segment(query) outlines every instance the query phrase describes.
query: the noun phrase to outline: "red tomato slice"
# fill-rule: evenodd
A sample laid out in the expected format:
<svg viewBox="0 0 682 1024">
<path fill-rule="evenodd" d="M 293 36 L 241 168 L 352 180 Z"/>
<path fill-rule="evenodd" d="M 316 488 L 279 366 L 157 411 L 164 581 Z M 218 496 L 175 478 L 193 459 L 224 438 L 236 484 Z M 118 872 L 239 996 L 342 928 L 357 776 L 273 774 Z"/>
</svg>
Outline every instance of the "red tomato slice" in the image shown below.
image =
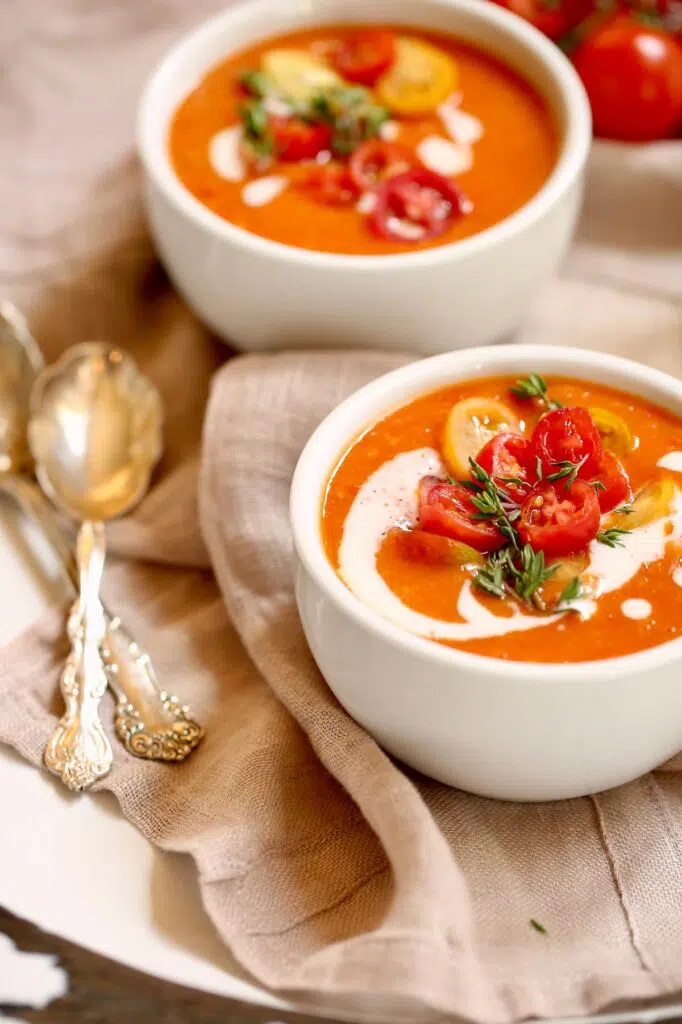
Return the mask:
<svg viewBox="0 0 682 1024">
<path fill-rule="evenodd" d="M 379 29 L 368 29 L 352 33 L 343 41 L 333 55 L 332 59 L 338 73 L 348 81 L 368 86 L 372 86 L 380 76 L 384 74 L 395 61 L 395 38 L 392 32 Z"/>
<path fill-rule="evenodd" d="M 513 432 L 496 434 L 477 455 L 476 460 L 479 464 L 509 495 L 515 501 L 521 502 L 527 497 L 531 484 L 535 480 L 534 457 L 534 448 L 530 441 L 519 434 Z M 505 481 L 509 476 L 526 482 L 527 486 Z"/>
<path fill-rule="evenodd" d="M 682 124 L 682 49 L 670 33 L 644 24 L 635 17 L 620 13 L 609 19 L 588 36 L 575 53 L 574 63 L 588 94 L 592 110 L 595 134 L 610 139 L 625 141 L 651 141 L 672 136 Z"/>
<path fill-rule="evenodd" d="M 632 493 L 628 476 L 620 461 L 612 453 L 603 450 L 595 476 L 595 481 L 600 481 L 605 487 L 596 489 L 601 512 L 606 513 L 620 505 L 629 502 L 632 497 Z"/>
<path fill-rule="evenodd" d="M 534 430 L 531 441 L 541 462 L 545 479 L 558 470 L 558 463 L 569 462 L 576 464 L 584 459 L 584 463 L 578 473 L 579 477 L 589 479 L 594 476 L 602 454 L 602 445 L 599 433 L 588 411 L 583 407 L 570 407 L 550 411 L 541 418 Z"/>
<path fill-rule="evenodd" d="M 418 242 L 426 238 L 439 235 L 445 231 L 455 218 L 471 211 L 471 203 L 455 185 L 452 181 L 430 170 L 417 168 L 386 179 L 378 187 L 376 204 L 369 218 L 372 227 L 380 236 L 396 241 L 409 241 Z"/>
<path fill-rule="evenodd" d="M 316 200 L 327 205 L 338 206 L 350 205 L 358 198 L 358 190 L 347 168 L 341 164 L 329 163 L 312 168 L 303 185 Z"/>
<path fill-rule="evenodd" d="M 399 145 L 385 142 L 379 139 L 371 139 L 361 144 L 353 153 L 350 158 L 349 167 L 351 177 L 360 190 L 368 190 L 377 185 L 380 181 L 410 169 L 414 161 L 411 158 L 409 152 Z"/>
<path fill-rule="evenodd" d="M 308 159 L 313 159 L 321 152 L 331 146 L 332 131 L 329 125 L 321 123 L 309 123 L 298 118 L 270 118 L 270 125 L 274 140 L 275 151 L 278 159 L 287 162 L 295 162 Z"/>
<path fill-rule="evenodd" d="M 470 492 L 459 483 L 448 483 L 435 477 L 424 477 L 419 486 L 419 525 L 424 530 L 460 541 L 481 552 L 493 551 L 502 546 L 506 541 L 495 524 L 487 520 L 478 520 L 473 518 L 477 511 L 471 500 Z"/>
<path fill-rule="evenodd" d="M 563 557 L 585 548 L 596 536 L 600 523 L 600 511 L 598 499 L 591 484 L 584 481 L 577 481 L 565 492 L 562 487 L 558 492 L 550 485 L 541 487 L 531 493 L 521 507 L 521 513 L 516 525 L 522 542 L 530 544 L 536 552 L 543 551 L 547 557 Z"/>
</svg>

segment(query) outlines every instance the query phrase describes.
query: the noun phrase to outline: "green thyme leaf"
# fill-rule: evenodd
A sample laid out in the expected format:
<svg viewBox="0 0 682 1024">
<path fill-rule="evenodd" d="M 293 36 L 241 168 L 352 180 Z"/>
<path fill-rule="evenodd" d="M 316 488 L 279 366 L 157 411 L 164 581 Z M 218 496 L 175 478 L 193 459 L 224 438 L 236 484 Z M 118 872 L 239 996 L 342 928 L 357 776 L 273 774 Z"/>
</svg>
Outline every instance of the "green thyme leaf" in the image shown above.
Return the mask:
<svg viewBox="0 0 682 1024">
<path fill-rule="evenodd" d="M 566 610 L 561 607 L 578 599 L 581 595 L 582 589 L 580 578 L 576 576 L 569 582 L 562 592 L 557 603 L 556 610 Z"/>
<path fill-rule="evenodd" d="M 508 556 L 507 549 L 500 550 L 489 555 L 485 565 L 478 570 L 474 578 L 474 584 L 488 593 L 499 598 L 504 598 L 508 592 L 505 582 L 508 570 Z"/>
<path fill-rule="evenodd" d="M 569 489 L 575 481 L 579 471 L 587 460 L 588 454 L 576 463 L 565 460 L 558 462 L 552 464 L 559 467 L 557 471 L 551 474 L 547 478 L 548 481 L 553 482 L 563 479 L 565 480 L 565 490 Z"/>
<path fill-rule="evenodd" d="M 606 489 L 605 485 L 599 480 L 592 481 L 592 486 L 597 494 L 601 491 L 605 491 Z"/>
<path fill-rule="evenodd" d="M 256 156 L 261 157 L 271 156 L 274 148 L 274 140 L 270 128 L 268 114 L 262 101 L 255 100 L 240 107 L 240 114 L 243 125 L 245 142 L 252 150 Z"/>
<path fill-rule="evenodd" d="M 515 590 L 520 599 L 527 604 L 537 604 L 538 598 L 537 591 L 556 571 L 558 567 L 558 562 L 550 566 L 545 566 L 544 552 L 535 552 L 529 543 L 520 550 L 520 565 L 515 572 L 516 577 Z"/>
<path fill-rule="evenodd" d="M 530 373 L 527 377 L 519 379 L 508 389 L 519 399 L 524 400 L 537 399 L 541 401 L 546 405 L 548 409 L 553 409 L 562 408 L 561 403 L 549 399 L 547 392 L 547 387 L 546 382 L 543 377 L 536 373 Z"/>
<path fill-rule="evenodd" d="M 617 506 L 613 512 L 625 515 L 630 515 L 633 511 L 632 505 L 628 504 Z"/>
<path fill-rule="evenodd" d="M 529 923 L 534 930 L 543 935 L 547 935 L 548 933 L 545 927 L 535 919 L 530 919 Z"/>
<path fill-rule="evenodd" d="M 604 531 L 597 533 L 596 539 L 600 542 L 612 548 L 619 546 L 624 546 L 623 540 L 623 536 L 628 534 L 632 531 L 622 528 L 612 527 Z"/>
<path fill-rule="evenodd" d="M 272 92 L 272 86 L 269 78 L 262 71 L 253 69 L 246 69 L 239 75 L 239 81 L 243 89 L 253 97 L 259 99 L 263 99 L 268 93 Z"/>
</svg>

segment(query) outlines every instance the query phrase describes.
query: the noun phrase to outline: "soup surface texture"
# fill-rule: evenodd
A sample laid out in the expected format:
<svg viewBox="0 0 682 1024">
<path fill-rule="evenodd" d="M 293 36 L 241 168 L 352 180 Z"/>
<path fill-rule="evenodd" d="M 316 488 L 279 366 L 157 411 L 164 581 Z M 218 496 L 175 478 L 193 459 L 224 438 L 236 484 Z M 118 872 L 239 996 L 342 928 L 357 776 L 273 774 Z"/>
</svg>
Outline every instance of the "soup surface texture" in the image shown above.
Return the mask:
<svg viewBox="0 0 682 1024">
<path fill-rule="evenodd" d="M 491 56 L 448 37 L 403 28 L 343 26 L 298 32 L 265 41 L 230 57 L 209 72 L 177 109 L 169 132 L 170 155 L 176 174 L 188 190 L 214 213 L 240 227 L 283 244 L 323 252 L 365 255 L 395 253 L 451 243 L 491 227 L 524 206 L 547 180 L 556 160 L 558 138 L 547 104 L 520 76 Z"/>
<path fill-rule="evenodd" d="M 406 631 L 477 654 L 516 661 L 578 662 L 626 655 L 669 641 L 682 631 L 682 419 L 638 397 L 593 383 L 531 374 L 526 378 L 491 378 L 456 384 L 418 398 L 372 425 L 348 447 L 331 474 L 322 509 L 322 534 L 328 558 L 350 590 L 368 606 Z"/>
</svg>

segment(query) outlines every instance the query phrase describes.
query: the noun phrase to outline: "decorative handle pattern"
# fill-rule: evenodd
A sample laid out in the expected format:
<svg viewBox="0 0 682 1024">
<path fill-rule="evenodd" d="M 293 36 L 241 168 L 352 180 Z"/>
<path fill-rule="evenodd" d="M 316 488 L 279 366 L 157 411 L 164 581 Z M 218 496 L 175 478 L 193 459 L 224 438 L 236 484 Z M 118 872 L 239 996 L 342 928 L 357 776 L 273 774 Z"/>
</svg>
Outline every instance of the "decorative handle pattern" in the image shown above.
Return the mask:
<svg viewBox="0 0 682 1024">
<path fill-rule="evenodd" d="M 99 650 L 105 631 L 104 615 L 99 596 L 99 588 L 105 560 L 104 524 L 85 522 L 80 529 L 77 542 L 77 559 L 80 576 L 80 595 L 72 607 L 67 626 L 71 649 L 60 678 L 60 686 L 66 709 L 45 750 L 44 759 L 47 769 L 60 776 L 69 790 L 80 791 L 86 789 L 110 770 L 113 760 L 112 749 L 99 717 L 99 704 L 108 684 Z"/>
<path fill-rule="evenodd" d="M 196 748 L 203 736 L 203 729 L 194 718 L 189 707 L 160 687 L 150 657 L 133 638 L 117 616 L 111 616 L 104 607 L 106 633 L 100 649 L 108 682 L 116 697 L 115 727 L 117 735 L 129 753 L 140 758 L 172 762 L 182 761 Z M 13 496 L 43 532 L 58 556 L 74 586 L 78 587 L 78 568 L 68 541 L 58 526 L 53 508 L 34 482 L 24 477 L 12 474 L 0 474 L 0 489 Z"/>
</svg>

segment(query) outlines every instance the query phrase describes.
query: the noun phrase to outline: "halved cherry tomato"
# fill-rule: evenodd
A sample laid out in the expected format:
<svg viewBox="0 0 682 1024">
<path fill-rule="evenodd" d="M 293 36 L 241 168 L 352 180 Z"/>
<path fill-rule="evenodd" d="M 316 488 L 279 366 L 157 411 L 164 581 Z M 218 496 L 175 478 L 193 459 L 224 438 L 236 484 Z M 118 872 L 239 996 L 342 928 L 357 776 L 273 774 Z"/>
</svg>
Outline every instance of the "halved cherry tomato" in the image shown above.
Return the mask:
<svg viewBox="0 0 682 1024">
<path fill-rule="evenodd" d="M 505 543 L 505 539 L 495 524 L 488 520 L 478 520 L 473 517 L 478 513 L 472 501 L 470 492 L 459 483 L 448 483 L 435 477 L 424 477 L 419 486 L 419 525 L 424 530 L 462 542 L 480 552 L 494 551 Z"/>
<path fill-rule="evenodd" d="M 593 9 L 592 0 L 558 0 L 554 2 L 546 0 L 495 0 L 499 5 L 504 7 L 531 23 L 550 39 L 557 40 L 584 19 Z"/>
<path fill-rule="evenodd" d="M 571 554 L 584 548 L 596 537 L 600 523 L 599 503 L 593 487 L 585 481 L 576 481 L 566 492 L 562 487 L 558 492 L 550 485 L 539 488 L 530 494 L 521 507 L 520 516 L 516 524 L 521 540 L 531 545 L 535 551 L 543 551 L 547 557 L 559 557 Z"/>
<path fill-rule="evenodd" d="M 338 73 L 346 80 L 368 86 L 372 86 L 380 76 L 390 68 L 395 58 L 395 37 L 391 31 L 379 29 L 368 29 L 354 32 L 343 41 L 333 55 L 332 59 Z"/>
<path fill-rule="evenodd" d="M 493 437 L 484 447 L 476 457 L 477 463 L 516 501 L 524 501 L 535 479 L 534 462 L 534 448 L 530 441 L 517 433 L 502 433 Z M 523 481 L 526 485 L 510 482 L 504 478 L 512 478 Z"/>
<path fill-rule="evenodd" d="M 270 121 L 270 126 L 274 139 L 275 152 L 279 159 L 286 162 L 295 162 L 308 159 L 313 159 L 322 151 L 330 148 L 332 135 L 330 126 L 323 123 L 309 123 L 298 118 L 286 118 L 272 117 Z"/>
<path fill-rule="evenodd" d="M 574 63 L 586 89 L 591 105 L 595 134 L 610 139 L 625 141 L 650 141 L 670 137 L 682 124 L 682 49 L 670 33 L 642 23 L 638 18 L 618 13 L 592 32 L 579 47 L 574 57 Z"/>
<path fill-rule="evenodd" d="M 482 565 L 485 560 L 484 555 L 468 545 L 456 540 L 420 529 L 406 531 L 395 527 L 387 536 L 397 553 L 408 561 L 429 565 L 454 567 L 468 565 Z"/>
<path fill-rule="evenodd" d="M 385 142 L 379 139 L 371 139 L 361 144 L 353 153 L 350 158 L 349 165 L 350 174 L 358 188 L 362 190 L 368 190 L 377 185 L 380 181 L 408 170 L 414 162 L 406 149 L 394 143 Z"/>
<path fill-rule="evenodd" d="M 628 476 L 620 461 L 611 453 L 604 449 L 595 476 L 595 481 L 599 481 L 604 488 L 596 488 L 601 512 L 606 513 L 617 507 L 630 501 L 632 493 Z"/>
<path fill-rule="evenodd" d="M 337 206 L 349 205 L 358 198 L 358 190 L 346 166 L 336 163 L 329 163 L 313 167 L 302 183 L 305 189 L 318 201 L 326 205 Z"/>
<path fill-rule="evenodd" d="M 576 464 L 585 459 L 577 475 L 582 478 L 590 479 L 595 475 L 602 452 L 602 447 L 600 435 L 587 410 L 583 407 L 576 406 L 552 410 L 542 417 L 535 428 L 532 439 L 536 454 L 541 462 L 545 479 L 558 470 L 558 464 L 564 462 Z"/>
<path fill-rule="evenodd" d="M 470 211 L 472 205 L 454 183 L 441 175 L 424 168 L 411 170 L 386 179 L 378 186 L 376 203 L 369 219 L 372 227 L 380 236 L 396 241 L 409 241 L 416 242 L 445 232 L 455 218 Z"/>
</svg>

